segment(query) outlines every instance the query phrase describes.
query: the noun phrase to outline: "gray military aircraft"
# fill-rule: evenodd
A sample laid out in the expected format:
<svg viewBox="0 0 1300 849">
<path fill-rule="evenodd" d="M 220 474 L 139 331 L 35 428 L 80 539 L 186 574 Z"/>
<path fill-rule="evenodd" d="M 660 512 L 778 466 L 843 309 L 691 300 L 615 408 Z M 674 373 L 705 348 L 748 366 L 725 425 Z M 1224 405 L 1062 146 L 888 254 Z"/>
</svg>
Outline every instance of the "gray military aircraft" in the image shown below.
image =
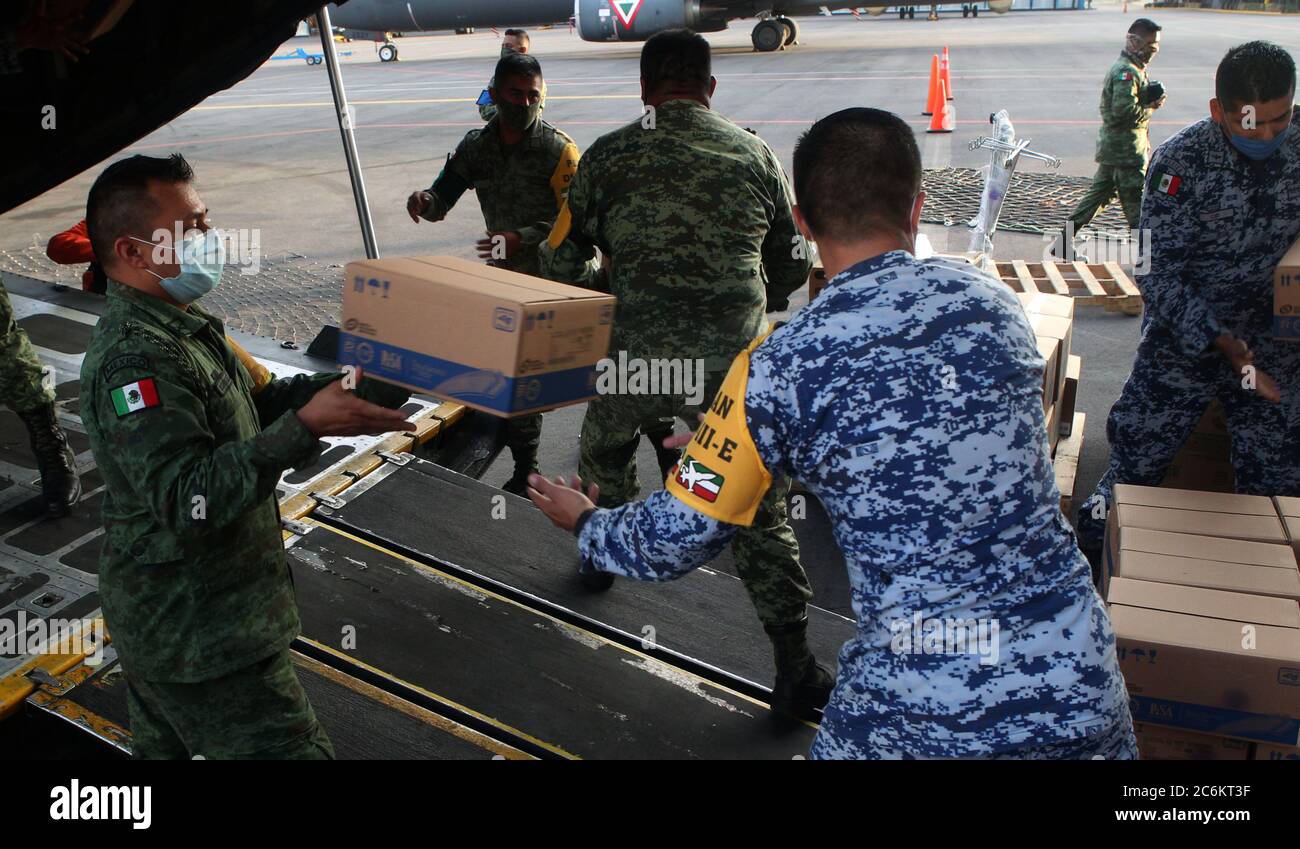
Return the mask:
<svg viewBox="0 0 1300 849">
<path fill-rule="evenodd" d="M 570 20 L 585 41 L 642 41 L 663 29 L 688 27 L 700 33 L 724 30 L 732 19 L 758 18 L 751 35 L 754 49 L 765 52 L 778 50 L 796 42 L 799 27 L 790 15 L 830 13 L 827 4 L 795 0 L 582 0 L 350 0 L 342 5 L 329 6 L 333 23 L 346 29 L 377 33 L 450 29 L 470 31 L 479 26 L 534 26 Z M 904 5 L 886 0 L 867 0 L 852 7 L 876 16 L 895 6 L 901 17 L 914 17 L 916 8 L 930 6 L 930 19 L 936 19 L 938 3 Z M 386 37 L 379 56 L 384 62 L 397 59 L 397 46 Z M 1013 0 L 985 0 L 988 9 L 1000 14 L 1010 10 Z M 977 2 L 961 3 L 963 17 L 978 14 Z"/>
</svg>

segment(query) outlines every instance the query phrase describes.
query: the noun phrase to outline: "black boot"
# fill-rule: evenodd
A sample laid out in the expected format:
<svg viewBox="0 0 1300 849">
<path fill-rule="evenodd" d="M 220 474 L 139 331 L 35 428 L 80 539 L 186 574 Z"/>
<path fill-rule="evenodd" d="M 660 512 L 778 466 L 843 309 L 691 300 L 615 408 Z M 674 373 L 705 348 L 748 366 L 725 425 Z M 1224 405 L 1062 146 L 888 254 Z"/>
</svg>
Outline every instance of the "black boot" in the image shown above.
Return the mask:
<svg viewBox="0 0 1300 849">
<path fill-rule="evenodd" d="M 816 661 L 807 642 L 806 632 L 808 621 L 806 616 L 800 621 L 779 626 L 764 625 L 765 630 L 772 641 L 777 672 L 770 706 L 774 715 L 787 718 L 809 718 L 824 707 L 829 699 L 834 683 L 834 676 L 828 668 Z"/>
<path fill-rule="evenodd" d="M 532 474 L 540 472 L 536 451 L 512 451 L 514 462 L 514 470 L 511 477 L 502 487 L 504 491 L 527 498 L 528 477 Z"/>
<path fill-rule="evenodd" d="M 57 422 L 53 403 L 25 411 L 16 411 L 28 429 L 33 450 L 41 477 L 42 491 L 46 504 L 48 515 L 56 517 L 66 515 L 81 495 L 81 486 L 75 465 L 75 457 L 64 433 Z"/>
</svg>

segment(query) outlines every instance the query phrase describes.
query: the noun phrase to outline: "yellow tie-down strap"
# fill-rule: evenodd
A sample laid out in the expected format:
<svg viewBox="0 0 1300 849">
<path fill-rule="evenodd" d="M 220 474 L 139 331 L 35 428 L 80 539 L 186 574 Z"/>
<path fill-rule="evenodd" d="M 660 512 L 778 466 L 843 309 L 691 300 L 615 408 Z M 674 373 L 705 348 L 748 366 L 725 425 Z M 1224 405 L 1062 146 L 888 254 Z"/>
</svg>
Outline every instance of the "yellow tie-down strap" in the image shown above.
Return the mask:
<svg viewBox="0 0 1300 849">
<path fill-rule="evenodd" d="M 416 425 L 416 430 L 391 434 L 367 451 L 351 458 L 335 469 L 333 473 L 312 483 L 310 492 L 321 495 L 335 496 L 383 465 L 382 453 L 397 454 L 407 452 L 434 439 L 446 428 L 458 422 L 465 414 L 466 408 L 458 404 L 445 402 L 420 413 L 412 420 Z M 314 509 L 317 503 L 308 493 L 295 493 L 280 500 L 280 512 L 283 520 L 300 520 Z M 283 538 L 288 539 L 292 534 L 285 530 Z"/>
<path fill-rule="evenodd" d="M 0 679 L 0 722 L 8 718 L 20 709 L 24 702 L 40 685 L 32 676 L 42 674 L 52 678 L 64 675 L 111 642 L 101 618 L 83 619 L 81 624 L 98 622 L 98 626 L 87 629 L 81 627 L 69 629 L 54 645 L 55 651 L 35 655 Z M 95 667 L 84 667 L 85 671 L 78 671 L 80 681 L 95 671 Z"/>
</svg>

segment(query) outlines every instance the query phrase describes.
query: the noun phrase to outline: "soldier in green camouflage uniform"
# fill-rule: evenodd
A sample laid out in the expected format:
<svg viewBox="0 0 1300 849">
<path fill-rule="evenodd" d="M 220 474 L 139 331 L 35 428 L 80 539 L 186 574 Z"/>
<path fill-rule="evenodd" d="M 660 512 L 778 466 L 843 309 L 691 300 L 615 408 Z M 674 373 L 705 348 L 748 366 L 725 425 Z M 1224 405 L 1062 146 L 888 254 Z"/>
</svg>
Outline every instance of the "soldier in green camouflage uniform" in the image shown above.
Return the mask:
<svg viewBox="0 0 1300 849">
<path fill-rule="evenodd" d="M 37 356 L 25 331 L 17 324 L 7 291 L 0 282 L 0 397 L 21 418 L 28 430 L 34 456 L 37 461 L 47 513 L 52 516 L 65 515 L 80 496 L 81 488 L 75 465 L 75 457 L 56 418 L 53 384 L 50 373 Z"/>
<path fill-rule="evenodd" d="M 499 267 L 535 276 L 539 274 L 538 246 L 547 236 L 565 198 L 579 159 L 579 149 L 570 137 L 540 119 L 541 68 L 535 59 L 520 53 L 508 53 L 499 61 L 494 79 L 503 82 L 491 90 L 500 110 L 484 128 L 468 132 L 429 189 L 415 192 L 408 198 L 408 212 L 413 220 L 442 221 L 467 189 L 475 189 L 489 235 L 478 243 L 479 256 Z M 522 496 L 528 475 L 536 470 L 542 423 L 541 414 L 512 418 L 506 425 L 506 443 L 513 455 L 514 471 L 504 489 Z"/>
<path fill-rule="evenodd" d="M 525 30 L 512 28 L 505 31 L 503 35 L 501 54 L 502 58 L 512 53 L 528 54 L 530 46 L 530 38 Z M 495 74 L 484 91 L 487 103 L 482 95 L 478 104 L 478 109 L 480 116 L 484 121 L 488 121 L 495 117 L 498 110 L 492 92 L 496 87 L 496 79 Z M 544 111 L 547 91 L 545 81 L 542 80 L 539 104 L 539 110 Z"/>
<path fill-rule="evenodd" d="M 788 296 L 804 283 L 812 266 L 793 219 L 788 184 L 774 152 L 760 139 L 709 109 L 713 89 L 707 40 L 687 30 L 658 33 L 644 45 L 641 64 L 643 98 L 649 108 L 644 118 L 599 138 L 588 151 L 575 175 L 566 207 L 542 252 L 544 275 L 560 281 L 586 282 L 596 247 L 610 263 L 607 287 L 618 299 L 610 355 L 690 363 L 703 359 L 705 377 L 702 404 L 691 404 L 675 386 L 672 394 L 605 394 L 589 403 L 582 428 L 580 476 L 599 485 L 601 507 L 634 501 L 639 492 L 634 454 L 641 434 L 660 434 L 675 416 L 694 429 L 698 413 L 711 402 L 734 356 L 767 327 L 763 312 L 786 309 Z M 788 481 L 781 480 L 769 489 L 752 527 L 739 531 L 732 546 L 739 575 L 776 647 L 777 679 L 774 707 L 779 711 L 824 703 L 831 679 L 828 670 L 816 663 L 806 642 L 806 605 L 811 595 L 787 512 Z"/>
<path fill-rule="evenodd" d="M 1150 151 L 1148 125 L 1152 112 L 1164 103 L 1163 87 L 1148 83 L 1147 67 L 1158 51 L 1160 26 L 1143 17 L 1132 24 L 1126 37 L 1126 47 L 1108 71 L 1103 84 L 1099 107 L 1102 122 L 1097 141 L 1096 160 L 1099 166 L 1089 188 L 1066 222 L 1063 239 L 1064 257 L 1072 260 L 1072 238 L 1095 217 L 1098 211 L 1118 196 L 1129 228 L 1138 228 L 1142 194 Z"/>
<path fill-rule="evenodd" d="M 206 213 L 183 158 L 134 157 L 113 164 L 95 182 L 88 205 L 89 234 L 109 278 L 106 309 L 95 328 L 81 370 L 81 413 L 105 486 L 99 584 L 105 619 L 128 680 L 134 755 L 143 758 L 330 758 L 333 752 L 290 665 L 289 645 L 301 628 L 285 556 L 275 489 L 283 470 L 307 465 L 319 453 L 319 437 L 379 433 L 411 427 L 400 413 L 365 402 L 343 388 L 336 374 L 304 375 L 268 382 L 253 396 L 254 381 L 226 342 L 222 322 L 191 303 L 220 279 L 222 261 L 149 241 L 156 230 L 171 231 L 175 222 L 207 239 Z M 357 392 L 395 406 L 407 398 L 405 391 L 363 381 Z"/>
</svg>

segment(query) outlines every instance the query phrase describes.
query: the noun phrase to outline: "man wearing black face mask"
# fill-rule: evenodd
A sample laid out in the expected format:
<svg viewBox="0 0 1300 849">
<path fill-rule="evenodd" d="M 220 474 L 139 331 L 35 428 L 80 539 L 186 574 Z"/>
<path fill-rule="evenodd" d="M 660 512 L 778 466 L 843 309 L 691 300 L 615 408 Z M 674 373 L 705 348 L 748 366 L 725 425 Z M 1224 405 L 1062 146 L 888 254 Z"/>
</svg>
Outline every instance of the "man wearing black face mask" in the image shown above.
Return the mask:
<svg viewBox="0 0 1300 849">
<path fill-rule="evenodd" d="M 526 274 L 539 276 L 538 245 L 546 239 L 565 199 L 579 159 L 579 150 L 571 138 L 539 118 L 543 77 L 538 60 L 525 54 L 511 53 L 498 60 L 491 94 L 499 110 L 484 128 L 469 131 L 430 188 L 410 194 L 406 208 L 413 222 L 442 220 L 468 188 L 475 188 L 488 233 L 476 245 L 480 257 L 493 265 Z M 540 441 L 541 415 L 511 419 L 506 436 L 516 468 L 505 490 L 523 495 L 528 474 L 537 470 L 537 452 Z"/>
<path fill-rule="evenodd" d="M 500 56 L 504 58 L 512 53 L 528 54 L 530 50 L 530 37 L 524 29 L 511 28 L 506 30 L 503 35 Z M 489 120 L 497 114 L 497 105 L 491 93 L 496 84 L 495 76 L 483 91 L 477 103 L 480 116 L 485 122 Z M 541 88 L 540 109 L 544 111 L 546 99 L 546 85 L 543 80 Z"/>
<path fill-rule="evenodd" d="M 1097 212 L 1118 197 L 1130 229 L 1138 226 L 1143 183 L 1150 150 L 1148 124 L 1152 113 L 1166 102 L 1162 85 L 1147 79 L 1147 67 L 1159 51 L 1161 27 L 1149 19 L 1139 18 L 1131 24 L 1126 35 L 1125 47 L 1107 72 L 1103 85 L 1099 108 L 1102 124 L 1098 136 L 1096 151 L 1097 170 L 1090 187 L 1067 221 L 1062 237 L 1062 257 L 1074 260 L 1072 242 L 1074 236 L 1093 219 Z"/>
<path fill-rule="evenodd" d="M 1291 55 L 1275 44 L 1257 41 L 1231 48 L 1218 67 L 1209 117 L 1187 127 L 1160 146 L 1153 158 L 1143 201 L 1141 226 L 1151 232 L 1150 271 L 1137 279 L 1146 303 L 1142 337 L 1132 372 L 1109 417 L 1110 467 L 1078 515 L 1081 546 L 1099 547 L 1112 486 L 1117 483 L 1157 485 L 1211 399 L 1217 397 L 1227 412 L 1237 490 L 1242 493 L 1300 496 L 1300 344 L 1273 338 L 1272 309 L 1273 272 L 1300 232 L 1300 133 L 1293 127 L 1296 72 Z"/>
</svg>

